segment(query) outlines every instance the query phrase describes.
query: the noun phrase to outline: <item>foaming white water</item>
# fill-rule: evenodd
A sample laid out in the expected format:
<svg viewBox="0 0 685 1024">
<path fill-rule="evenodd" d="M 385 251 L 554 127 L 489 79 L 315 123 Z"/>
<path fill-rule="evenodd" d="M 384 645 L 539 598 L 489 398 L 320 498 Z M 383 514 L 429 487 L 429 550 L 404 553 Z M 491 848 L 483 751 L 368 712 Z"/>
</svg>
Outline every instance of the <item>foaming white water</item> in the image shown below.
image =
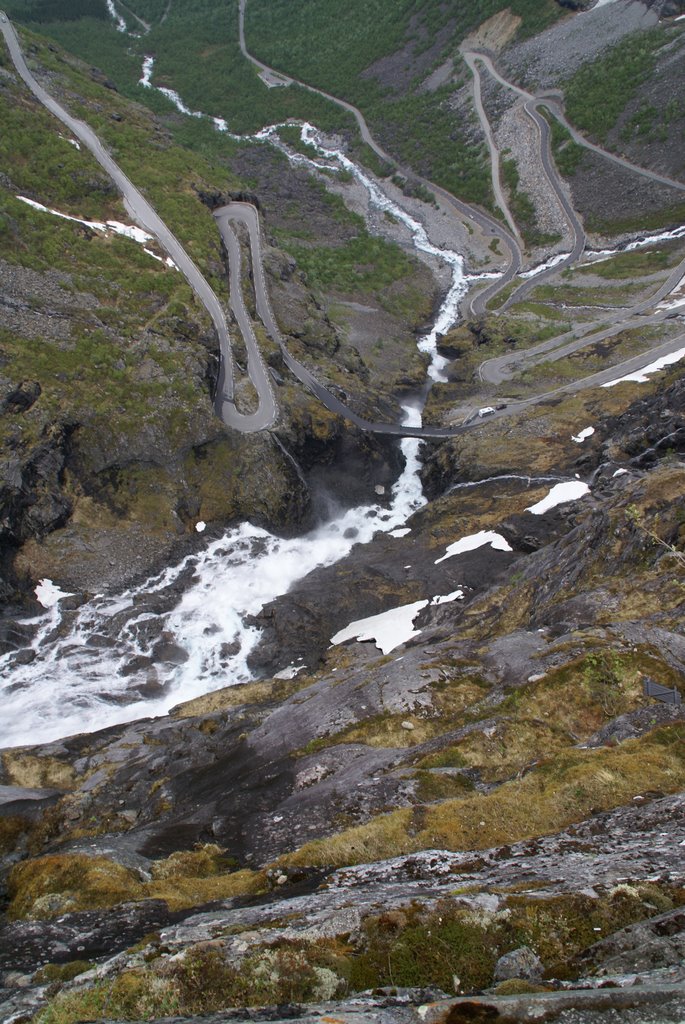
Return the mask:
<svg viewBox="0 0 685 1024">
<path fill-rule="evenodd" d="M 63 610 L 58 602 L 30 623 L 36 631 L 24 664 L 11 655 L 0 656 L 0 688 L 4 712 L 0 735 L 0 746 L 36 743 L 167 712 L 172 705 L 212 690 L 252 678 L 246 659 L 260 638 L 258 630 L 244 621 L 316 567 L 331 565 L 347 555 L 355 543 L 368 543 L 376 532 L 397 530 L 425 502 L 418 473 L 420 440 L 407 438 L 400 443 L 407 463 L 392 492 L 390 508 L 372 504 L 350 510 L 301 538 L 280 539 L 246 522 L 146 583 L 114 597 L 97 596 L 75 611 Z M 459 301 L 468 288 L 460 254 L 432 246 L 424 227 L 384 194 L 375 182 L 341 152 L 326 148 L 311 125 L 302 125 L 302 136 L 328 161 L 349 172 L 367 189 L 370 202 L 406 225 L 416 247 L 450 266 L 453 281 L 430 334 L 418 346 L 431 356 L 429 375 L 439 381 L 446 362 L 437 352 L 437 338 L 456 322 Z M 176 91 L 158 88 L 182 113 L 197 118 L 207 115 L 190 110 Z M 145 58 L 140 85 L 151 89 L 154 57 Z M 421 426 L 420 410 L 406 407 L 406 425 Z M 254 137 L 230 136 L 245 141 L 274 141 L 267 130 Z M 289 152 L 290 159 L 331 170 L 329 166 Z M 224 119 L 211 117 L 216 129 L 230 135 Z"/>
<path fill-rule="evenodd" d="M 117 10 L 112 0 L 106 0 L 108 11 L 114 21 L 117 31 L 123 33 L 127 33 L 127 25 L 126 23 Z"/>
<path fill-rule="evenodd" d="M 234 528 L 196 554 L 145 583 L 114 597 L 96 597 L 73 613 L 62 611 L 57 603 L 29 623 L 36 628 L 30 664 L 15 664 L 11 655 L 0 657 L 3 722 L 0 731 L 0 746 L 32 744 L 169 711 L 174 704 L 221 687 L 251 679 L 246 658 L 259 639 L 259 631 L 244 621 L 311 571 L 344 558 L 356 543 L 368 543 L 375 533 L 395 530 L 425 502 L 418 473 L 420 440 L 409 438 L 400 442 L 407 462 L 392 491 L 390 506 L 368 505 L 350 509 L 304 536 L 284 539 L 246 522 Z M 406 407 L 406 424 L 420 426 L 420 410 Z M 180 597 L 169 600 L 170 611 L 158 610 L 176 583 Z"/>
<path fill-rule="evenodd" d="M 558 253 L 540 264 L 525 272 L 520 273 L 518 276 L 524 279 L 530 279 L 540 274 L 546 270 L 552 268 L 565 260 L 569 257 L 570 253 Z"/>
<path fill-rule="evenodd" d="M 649 235 L 645 234 L 625 245 L 615 249 L 597 250 L 587 250 L 584 255 L 584 261 L 593 262 L 601 262 L 620 253 L 634 251 L 638 249 L 648 247 L 656 243 L 663 241 L 676 240 L 685 237 L 685 225 L 673 229 Z"/>
<path fill-rule="evenodd" d="M 232 138 L 242 138 L 233 135 L 229 132 L 227 123 L 223 118 L 207 115 L 201 112 L 191 110 L 184 102 L 180 95 L 174 90 L 164 87 L 153 85 L 152 80 L 152 75 L 154 68 L 154 56 L 145 56 L 143 64 L 142 75 L 138 83 L 146 88 L 154 89 L 164 95 L 182 113 L 193 118 L 200 119 L 207 117 L 211 120 L 218 131 L 228 134 Z"/>
<path fill-rule="evenodd" d="M 477 275 L 469 277 L 465 274 L 463 257 L 455 251 L 437 247 L 431 243 L 424 226 L 385 194 L 374 180 L 340 150 L 325 145 L 319 131 L 311 123 L 290 121 L 265 127 L 252 136 L 240 136 L 230 132 L 226 121 L 222 118 L 191 110 L 176 91 L 153 84 L 154 56 L 145 56 L 139 83 L 143 87 L 156 89 L 168 98 L 182 114 L 196 118 L 208 117 L 219 131 L 238 141 L 249 142 L 269 142 L 283 152 L 291 162 L 321 171 L 337 169 L 350 173 L 366 190 L 371 204 L 383 212 L 387 212 L 409 230 L 414 247 L 448 265 L 452 278 L 449 290 L 441 306 L 431 331 L 418 341 L 418 348 L 429 356 L 428 376 L 436 382 L 446 382 L 448 379 L 443 372 L 449 361 L 438 353 L 438 338 L 449 330 L 457 321 L 459 314 L 459 304 L 472 282 L 491 275 Z M 278 135 L 280 127 L 300 127 L 302 142 L 309 144 L 327 163 L 320 163 L 304 154 L 294 152 L 282 142 Z"/>
<path fill-rule="evenodd" d="M 318 130 L 308 122 L 299 124 L 302 141 L 310 145 L 327 161 L 352 175 L 367 191 L 370 203 L 383 212 L 387 212 L 407 228 L 417 249 L 447 264 L 451 272 L 452 282 L 430 332 L 418 342 L 418 349 L 430 356 L 428 375 L 435 381 L 444 383 L 447 379 L 443 371 L 449 361 L 438 353 L 438 338 L 449 330 L 457 322 L 459 303 L 468 290 L 469 282 L 464 272 L 464 260 L 460 254 L 452 250 L 439 248 L 431 243 L 424 226 L 385 194 L 374 180 L 340 150 L 331 148 L 325 145 Z M 307 165 L 320 170 L 331 170 L 330 163 L 320 164 L 304 154 L 291 152 L 282 142 L 279 146 L 293 163 Z M 255 137 L 277 144 L 277 131 L 282 125 L 273 125 L 261 130 Z"/>
</svg>

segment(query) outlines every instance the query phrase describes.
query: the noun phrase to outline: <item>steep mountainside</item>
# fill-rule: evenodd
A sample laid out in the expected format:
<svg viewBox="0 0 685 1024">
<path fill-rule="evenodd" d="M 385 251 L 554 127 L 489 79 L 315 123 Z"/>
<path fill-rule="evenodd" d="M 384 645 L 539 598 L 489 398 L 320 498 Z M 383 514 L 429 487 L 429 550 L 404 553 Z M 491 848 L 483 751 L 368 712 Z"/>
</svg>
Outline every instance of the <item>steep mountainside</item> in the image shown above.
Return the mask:
<svg viewBox="0 0 685 1024">
<path fill-rule="evenodd" d="M 685 26 L 682 0 L 511 0 L 458 6 L 425 0 L 331 4 L 329 0 L 96 0 L 11 0 L 6 8 L 35 81 L 87 126 L 192 258 L 229 325 L 226 349 L 210 303 L 168 256 L 163 232 L 144 232 L 98 156 L 29 90 L 10 49 L 0 47 L 0 685 L 0 1023 L 69 1024 L 91 1021 L 339 1021 L 348 1024 L 464 1024 L 468 1021 L 675 1024 L 685 1014 L 685 714 L 682 703 L 685 655 L 685 150 L 680 92 Z M 225 405 L 247 415 L 263 401 L 255 365 L 263 366 L 277 418 L 266 430 L 227 426 Z M 13 31 L 0 11 L 2 40 Z"/>
</svg>

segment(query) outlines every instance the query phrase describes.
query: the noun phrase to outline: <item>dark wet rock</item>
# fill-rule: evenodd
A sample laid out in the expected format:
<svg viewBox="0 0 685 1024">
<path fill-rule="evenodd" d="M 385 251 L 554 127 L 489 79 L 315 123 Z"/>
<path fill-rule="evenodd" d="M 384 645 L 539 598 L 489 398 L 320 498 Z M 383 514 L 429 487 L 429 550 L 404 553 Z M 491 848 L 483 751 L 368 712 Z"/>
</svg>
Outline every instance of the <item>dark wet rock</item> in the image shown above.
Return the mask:
<svg viewBox="0 0 685 1024">
<path fill-rule="evenodd" d="M 123 676 L 129 676 L 152 667 L 154 663 L 151 657 L 143 655 L 137 655 L 132 658 L 124 665 L 119 670 L 119 674 Z"/>
<path fill-rule="evenodd" d="M 31 451 L 27 460 L 11 459 L 0 467 L 0 537 L 18 544 L 32 536 L 42 536 L 64 524 L 71 513 L 71 502 L 62 492 L 61 477 L 68 454 L 70 437 L 75 425 L 54 424 L 44 430 L 42 441 Z"/>
<path fill-rule="evenodd" d="M 106 649 L 111 648 L 117 644 L 115 638 L 106 636 L 101 634 L 90 634 L 87 639 L 86 642 L 89 646 Z"/>
<path fill-rule="evenodd" d="M 183 664 L 188 660 L 189 656 L 188 652 L 181 646 L 168 640 L 164 639 L 154 645 L 152 652 L 153 659 L 157 661 L 174 665 L 179 665 Z"/>
<path fill-rule="evenodd" d="M 509 952 L 499 958 L 494 968 L 494 980 L 498 982 L 516 978 L 532 981 L 538 981 L 542 979 L 544 971 L 544 965 L 538 956 L 527 946 L 523 946 Z"/>
<path fill-rule="evenodd" d="M 0 653 L 6 653 L 12 651 L 16 651 L 29 643 L 31 638 L 31 628 L 27 625 L 12 619 L 0 618 Z"/>
<path fill-rule="evenodd" d="M 35 789 L 17 786 L 0 785 L 0 817 L 13 815 L 26 816 L 32 816 L 41 813 L 49 806 L 53 805 L 63 795 L 63 791 L 49 788 L 41 789 Z"/>
<path fill-rule="evenodd" d="M 258 644 L 247 660 L 260 673 L 274 672 L 299 659 L 309 666 L 316 666 L 327 649 L 334 634 L 351 622 L 421 599 L 452 592 L 458 584 L 471 599 L 506 572 L 517 555 L 493 550 L 489 544 L 436 564 L 436 559 L 445 552 L 429 547 L 430 538 L 424 534 L 408 547 L 398 543 L 396 538 L 379 532 L 369 544 L 354 547 L 344 562 L 314 571 L 294 585 L 287 594 L 266 605 L 254 620 L 263 632 Z M 437 608 L 422 613 L 421 624 L 429 614 L 437 626 L 447 615 L 453 626 L 462 606 L 460 601 L 459 606 L 451 605 L 449 613 Z"/>
<path fill-rule="evenodd" d="M 31 408 L 41 395 L 42 391 L 40 383 L 35 381 L 23 381 L 18 387 L 5 396 L 4 400 L 0 405 L 0 415 L 2 412 L 17 413 L 22 413 Z"/>
<path fill-rule="evenodd" d="M 6 924 L 0 930 L 0 970 L 32 971 L 46 963 L 64 963 L 78 959 L 84 960 L 112 954 L 133 944 L 144 935 L 166 925 L 172 920 L 165 902 L 161 900 L 149 900 L 144 902 L 124 904 L 110 910 L 92 911 L 63 915 L 55 921 L 17 921 Z"/>
<path fill-rule="evenodd" d="M 33 649 L 29 648 L 25 648 L 18 651 L 13 655 L 12 662 L 13 665 L 26 665 L 31 664 L 35 659 L 38 653 Z"/>
</svg>

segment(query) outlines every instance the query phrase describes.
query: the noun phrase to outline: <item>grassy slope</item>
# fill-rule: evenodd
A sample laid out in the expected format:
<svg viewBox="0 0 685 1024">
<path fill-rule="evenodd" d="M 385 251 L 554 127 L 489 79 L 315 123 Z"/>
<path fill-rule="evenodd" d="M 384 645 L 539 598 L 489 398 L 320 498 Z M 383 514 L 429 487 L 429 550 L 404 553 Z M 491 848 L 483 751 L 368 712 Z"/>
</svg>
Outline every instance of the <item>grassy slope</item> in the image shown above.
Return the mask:
<svg viewBox="0 0 685 1024">
<path fill-rule="evenodd" d="M 604 142 L 622 113 L 656 66 L 657 52 L 671 37 L 658 27 L 648 31 L 631 34 L 594 61 L 581 67 L 566 84 L 565 93 L 566 110 L 571 121 L 580 129 L 597 141 Z"/>
<path fill-rule="evenodd" d="M 455 15 L 434 1 L 399 0 L 393 5 L 352 3 L 339 11 L 323 0 L 310 5 L 252 2 L 248 8 L 250 45 L 258 55 L 312 83 L 356 102 L 398 158 L 470 200 L 490 204 L 489 178 L 482 172 L 486 156 L 479 145 L 468 139 L 468 125 L 448 107 L 453 87 L 420 94 L 414 82 L 406 94 L 388 94 L 375 78 L 359 78 L 361 72 L 376 60 L 400 49 L 408 40 L 416 43 L 417 53 L 431 44 L 437 32 L 447 41 L 441 59 L 454 55 L 459 40 L 472 28 L 504 5 L 503 0 L 484 0 L 475 8 L 466 6 Z M 138 81 L 143 53 L 156 54 L 155 82 L 175 87 L 192 107 L 226 117 L 234 131 L 245 133 L 290 117 L 309 119 L 323 129 L 355 131 L 352 119 L 332 104 L 300 88 L 268 89 L 238 51 L 237 0 L 219 6 L 215 0 L 192 0 L 172 7 L 164 23 L 155 4 L 143 1 L 128 5 L 153 23 L 151 33 L 136 41 L 115 30 L 112 24 L 97 17 L 42 22 L 41 30 L 103 70 L 128 96 L 141 96 Z M 553 0 L 546 0 L 542 6 L 532 0 L 514 0 L 513 9 L 523 17 L 522 33 L 534 33 L 560 14 Z M 167 101 L 148 90 L 141 98 L 155 109 L 170 109 Z M 13 11 L 19 17 L 31 17 L 32 0 L 15 0 Z M 139 27 L 127 16 L 131 29 Z"/>
<path fill-rule="evenodd" d="M 89 294 L 97 299 L 94 309 L 73 315 L 70 342 L 58 345 L 40 337 L 19 337 L 7 330 L 3 331 L 4 374 L 21 379 L 37 376 L 44 384 L 40 414 L 26 421 L 39 430 L 45 418 L 68 411 L 79 416 L 87 406 L 92 414 L 101 414 L 114 430 L 135 419 L 160 393 L 161 383 L 136 379 L 141 356 L 135 343 L 147 322 L 157 322 L 162 345 L 164 316 L 197 319 L 194 300 L 185 280 L 143 252 L 143 248 L 130 240 L 88 232 L 81 227 L 29 208 L 14 197 L 20 193 L 71 215 L 90 219 L 130 221 L 118 195 L 87 152 L 77 150 L 61 137 L 59 124 L 21 89 L 0 95 L 0 164 L 10 172 L 13 188 L 0 191 L 2 252 L 5 260 L 39 273 L 62 271 L 66 306 L 71 293 Z M 184 374 L 182 363 L 178 364 L 177 399 L 197 404 L 206 398 Z M 206 237 L 200 229 L 194 241 L 198 259 L 206 263 L 210 252 L 201 248 Z M 193 218 L 189 212 L 176 220 L 179 230 Z M 164 191 L 164 180 L 157 180 L 157 192 Z M 121 344 L 111 345 L 115 333 Z M 145 132 L 142 121 L 136 131 Z"/>
<path fill-rule="evenodd" d="M 18 84 L 0 90 L 0 165 L 5 173 L 0 194 L 0 233 L 3 259 L 18 269 L 7 276 L 10 295 L 16 275 L 20 301 L 30 291 L 29 312 L 13 327 L 5 325 L 0 337 L 3 383 L 12 388 L 23 380 L 39 380 L 43 393 L 32 408 L 21 415 L 3 417 L 0 441 L 8 456 L 28 460 L 57 422 L 76 426 L 79 470 L 61 483 L 74 507 L 72 523 L 77 528 L 115 528 L 127 519 L 139 522 L 147 532 L 177 530 L 179 495 L 192 486 L 192 503 L 211 502 L 213 517 L 230 515 L 243 492 L 235 477 L 242 457 L 213 414 L 209 393 L 206 340 L 212 335 L 209 321 L 182 276 L 146 254 L 140 245 L 119 237 L 111 237 L 34 210 L 15 198 L 20 193 L 68 214 L 89 219 L 130 221 L 117 192 L 85 149 L 78 150 L 61 137 L 61 126 Z M 135 183 L 142 187 L 213 283 L 224 292 L 219 242 L 211 215 L 194 192 L 195 184 L 222 190 L 237 183 L 223 168 L 173 144 L 144 108 L 137 108 L 95 83 L 32 33 L 24 40 L 33 47 L 32 60 L 50 69 L 51 87 L 98 130 Z M 198 466 L 193 444 L 203 444 L 204 467 Z M 183 476 L 172 465 L 185 452 Z M 88 498 L 81 491 L 81 478 L 88 480 Z M 7 66 L 8 56 L 0 51 L 0 66 Z M 136 461 L 147 458 L 144 471 Z M 106 478 L 97 475 L 108 466 Z"/>
</svg>

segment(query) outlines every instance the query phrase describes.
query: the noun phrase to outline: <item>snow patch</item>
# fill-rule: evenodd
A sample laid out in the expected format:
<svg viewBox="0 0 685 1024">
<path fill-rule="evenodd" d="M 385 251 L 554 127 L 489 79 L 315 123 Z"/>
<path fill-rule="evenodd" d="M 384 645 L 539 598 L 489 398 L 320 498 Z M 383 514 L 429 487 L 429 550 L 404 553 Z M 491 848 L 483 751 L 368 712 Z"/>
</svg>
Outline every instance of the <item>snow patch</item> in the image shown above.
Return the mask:
<svg viewBox="0 0 685 1024">
<path fill-rule="evenodd" d="M 103 233 L 113 233 L 129 239 L 143 246 L 144 252 L 156 260 L 163 263 L 168 267 L 178 269 L 170 257 L 162 258 L 144 245 L 153 240 L 154 236 L 134 225 L 128 225 L 117 221 L 111 220 L 104 222 L 91 221 L 66 214 L 54 209 L 45 206 L 25 196 L 17 195 L 16 198 L 38 211 L 47 213 L 65 220 L 83 225 L 93 230 Z"/>
<path fill-rule="evenodd" d="M 481 531 L 463 538 L 447 547 L 445 555 L 435 561 L 435 565 L 455 555 L 474 550 L 485 545 L 490 544 L 494 550 L 507 551 L 513 550 L 504 537 L 497 533 L 492 531 Z"/>
<path fill-rule="evenodd" d="M 206 523 L 203 521 L 198 521 L 195 526 L 195 528 L 196 532 L 201 533 L 206 529 Z"/>
<path fill-rule="evenodd" d="M 419 612 L 429 604 L 428 600 L 422 600 L 410 604 L 393 608 L 374 616 L 352 622 L 331 638 L 331 645 L 336 645 L 351 639 L 355 639 L 360 642 L 373 640 L 376 647 L 386 654 L 416 636 L 420 635 L 421 630 L 414 630 L 413 623 Z"/>
<path fill-rule="evenodd" d="M 430 602 L 432 606 L 436 606 L 464 599 L 464 592 L 462 589 L 458 589 L 448 594 L 435 596 Z"/>
<path fill-rule="evenodd" d="M 665 368 L 681 360 L 685 355 L 685 347 L 672 353 L 668 354 L 639 370 L 635 371 L 615 380 L 604 383 L 601 387 L 608 388 L 623 382 L 634 382 L 643 383 L 647 382 L 648 376 Z"/>
<path fill-rule="evenodd" d="M 407 527 L 399 528 L 394 530 L 390 531 L 389 535 L 395 538 L 401 538 L 411 533 L 411 528 Z"/>
<path fill-rule="evenodd" d="M 284 669 L 274 674 L 273 678 L 281 680 L 290 680 L 296 677 L 299 672 L 303 671 L 306 667 L 305 665 L 296 666 L 291 664 Z"/>
<path fill-rule="evenodd" d="M 626 475 L 628 471 L 624 468 L 618 468 L 613 474 L 613 478 L 619 477 L 623 475 Z"/>
<path fill-rule="evenodd" d="M 569 502 L 578 500 L 590 492 L 589 486 L 581 481 L 569 481 L 557 485 L 551 488 L 547 496 L 532 506 L 525 509 L 535 515 L 540 515 L 557 506 Z"/>
<path fill-rule="evenodd" d="M 64 592 L 48 578 L 44 578 L 39 581 L 34 590 L 36 598 L 43 607 L 47 609 L 53 608 L 62 598 L 73 595 L 69 592 Z"/>
<path fill-rule="evenodd" d="M 578 435 L 572 435 L 572 440 L 576 443 L 583 443 L 585 439 L 591 436 L 595 433 L 595 428 L 591 426 L 580 431 Z"/>
</svg>

